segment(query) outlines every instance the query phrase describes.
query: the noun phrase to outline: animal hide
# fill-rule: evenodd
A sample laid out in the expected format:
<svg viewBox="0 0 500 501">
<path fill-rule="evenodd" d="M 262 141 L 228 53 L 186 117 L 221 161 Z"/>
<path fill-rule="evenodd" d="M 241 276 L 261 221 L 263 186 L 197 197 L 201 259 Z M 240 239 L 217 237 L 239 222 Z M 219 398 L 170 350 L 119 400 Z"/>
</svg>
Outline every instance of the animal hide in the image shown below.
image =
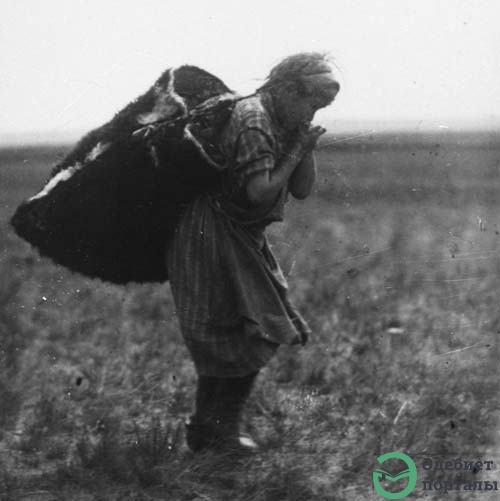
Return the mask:
<svg viewBox="0 0 500 501">
<path fill-rule="evenodd" d="M 166 71 L 148 91 L 115 115 L 111 121 L 87 134 L 53 171 L 49 180 L 40 192 L 21 204 L 11 221 L 16 233 L 37 248 L 41 254 L 70 269 L 88 276 L 120 284 L 131 282 L 161 282 L 168 279 L 165 261 L 165 250 L 183 206 L 215 183 L 225 163 L 218 146 L 220 135 L 237 98 L 220 79 L 196 67 L 182 66 Z"/>
</svg>

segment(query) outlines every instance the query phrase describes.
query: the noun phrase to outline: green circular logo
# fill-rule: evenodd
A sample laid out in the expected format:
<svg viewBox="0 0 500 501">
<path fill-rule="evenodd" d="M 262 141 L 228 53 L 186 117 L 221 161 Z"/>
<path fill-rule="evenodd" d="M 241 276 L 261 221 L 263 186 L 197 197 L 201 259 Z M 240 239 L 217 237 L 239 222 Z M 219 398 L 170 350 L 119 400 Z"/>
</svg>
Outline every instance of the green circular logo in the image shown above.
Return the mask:
<svg viewBox="0 0 500 501">
<path fill-rule="evenodd" d="M 376 492 L 381 496 L 387 499 L 401 499 L 409 495 L 415 487 L 417 482 L 417 469 L 415 464 L 411 458 L 404 453 L 396 452 L 390 452 L 378 457 L 377 461 L 381 464 L 390 459 L 399 459 L 405 462 L 408 468 L 393 476 L 385 470 L 379 468 L 373 472 L 373 481 Z M 388 492 L 380 485 L 380 480 L 387 480 L 394 482 L 405 478 L 408 477 L 408 485 L 401 491 L 396 493 Z"/>
</svg>

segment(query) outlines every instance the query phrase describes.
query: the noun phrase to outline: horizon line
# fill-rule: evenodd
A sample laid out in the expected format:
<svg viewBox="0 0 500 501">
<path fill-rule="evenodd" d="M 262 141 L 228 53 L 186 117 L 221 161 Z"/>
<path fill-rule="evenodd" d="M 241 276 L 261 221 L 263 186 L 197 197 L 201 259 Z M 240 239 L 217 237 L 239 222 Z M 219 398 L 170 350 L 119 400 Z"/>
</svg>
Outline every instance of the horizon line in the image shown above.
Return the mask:
<svg viewBox="0 0 500 501">
<path fill-rule="evenodd" d="M 377 118 L 328 118 L 317 121 L 327 127 L 327 134 L 353 134 L 357 133 L 365 135 L 369 134 L 404 133 L 444 133 L 448 132 L 457 133 L 479 133 L 500 132 L 500 115 L 482 118 L 449 118 L 445 119 L 427 118 L 423 119 L 409 118 L 395 118 L 391 119 Z M 85 129 L 58 130 L 29 130 L 17 132 L 0 132 L 0 146 L 15 146 L 23 144 L 36 145 L 59 145 L 76 143 L 93 129 Z"/>
</svg>

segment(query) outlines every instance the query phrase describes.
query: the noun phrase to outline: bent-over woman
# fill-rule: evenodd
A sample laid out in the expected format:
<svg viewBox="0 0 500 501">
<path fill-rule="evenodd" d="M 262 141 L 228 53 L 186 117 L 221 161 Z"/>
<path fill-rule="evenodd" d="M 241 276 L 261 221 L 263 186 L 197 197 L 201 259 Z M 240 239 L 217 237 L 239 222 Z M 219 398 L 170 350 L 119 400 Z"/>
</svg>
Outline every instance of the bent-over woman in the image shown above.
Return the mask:
<svg viewBox="0 0 500 501">
<path fill-rule="evenodd" d="M 269 361 L 281 344 L 290 345 L 306 342 L 310 333 L 308 325 L 288 298 L 286 280 L 267 243 L 265 229 L 271 223 L 283 220 L 285 205 L 290 195 L 300 200 L 310 195 L 315 179 L 315 164 L 312 151 L 324 129 L 310 125 L 316 111 L 328 105 L 335 99 L 340 87 L 325 56 L 317 53 L 301 53 L 287 58 L 273 68 L 264 85 L 252 96 L 238 101 L 223 134 L 221 146 L 227 159 L 227 166 L 217 187 L 193 201 L 182 214 L 174 236 L 167 250 L 167 268 L 182 334 L 194 362 L 198 377 L 195 411 L 186 425 L 188 446 L 194 451 L 206 448 L 242 452 L 258 448 L 251 438 L 240 433 L 239 426 L 240 414 L 259 370 Z"/>
</svg>

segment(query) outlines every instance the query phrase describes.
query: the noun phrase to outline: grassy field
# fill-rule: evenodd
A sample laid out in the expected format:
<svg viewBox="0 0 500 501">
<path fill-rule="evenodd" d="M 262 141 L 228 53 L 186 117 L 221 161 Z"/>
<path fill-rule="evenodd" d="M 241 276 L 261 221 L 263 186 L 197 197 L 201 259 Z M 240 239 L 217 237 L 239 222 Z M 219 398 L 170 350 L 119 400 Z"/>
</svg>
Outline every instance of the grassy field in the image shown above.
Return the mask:
<svg viewBox="0 0 500 501">
<path fill-rule="evenodd" d="M 37 192 L 54 162 L 66 154 L 67 146 L 0 149 L 0 279 L 0 500 L 150 500 L 246 501 L 383 499 L 373 490 L 372 477 L 378 455 L 397 450 L 412 457 L 419 468 L 419 481 L 411 499 L 441 499 L 442 492 L 421 491 L 421 481 L 430 476 L 419 467 L 424 456 L 445 461 L 454 459 L 499 461 L 498 394 L 500 250 L 500 144 L 492 134 L 444 134 L 434 135 L 389 134 L 345 141 L 333 138 L 319 153 L 319 175 L 316 193 L 306 201 L 289 203 L 287 222 L 271 227 L 270 238 L 290 283 L 291 295 L 316 333 L 306 348 L 284 348 L 260 376 L 247 408 L 246 424 L 263 448 L 258 456 L 238 460 L 210 453 L 193 455 L 184 446 L 183 421 L 191 410 L 196 375 L 180 336 L 168 284 L 119 287 L 84 278 L 52 264 L 15 236 L 7 221 L 21 200 Z M 434 480 L 488 480 L 500 480 L 497 471 L 435 473 Z M 446 499 L 470 499 L 475 496 L 463 491 L 450 493 Z M 488 493 L 477 491 L 477 499 L 489 499 Z"/>
</svg>

